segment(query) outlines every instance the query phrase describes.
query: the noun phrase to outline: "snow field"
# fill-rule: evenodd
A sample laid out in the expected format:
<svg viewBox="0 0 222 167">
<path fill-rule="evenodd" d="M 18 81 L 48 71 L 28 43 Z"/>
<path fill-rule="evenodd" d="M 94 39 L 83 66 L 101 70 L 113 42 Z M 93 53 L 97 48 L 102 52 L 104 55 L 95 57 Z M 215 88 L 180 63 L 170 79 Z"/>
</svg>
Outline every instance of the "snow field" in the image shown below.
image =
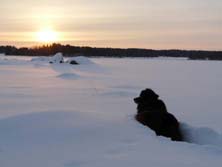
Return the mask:
<svg viewBox="0 0 222 167">
<path fill-rule="evenodd" d="M 86 63 L 75 66 L 67 64 L 50 64 L 44 60 L 33 61 L 29 58 L 4 58 L 0 62 L 0 135 L 0 162 L 3 167 L 21 166 L 26 167 L 37 167 L 41 166 L 54 167 L 108 167 L 119 166 L 124 167 L 145 166 L 171 167 L 182 166 L 194 166 L 198 167 L 219 166 L 222 162 L 221 120 L 222 116 L 221 107 L 222 88 L 221 69 L 221 62 L 213 61 L 192 61 L 172 59 L 133 59 L 95 58 L 89 59 L 82 57 Z M 188 138 L 192 143 L 180 142 L 173 142 L 163 137 L 157 137 L 152 131 L 136 122 L 133 117 L 136 112 L 136 106 L 133 101 L 134 97 L 138 96 L 141 90 L 148 87 L 154 89 L 166 103 L 168 111 L 174 114 L 182 123 L 182 127 Z"/>
</svg>

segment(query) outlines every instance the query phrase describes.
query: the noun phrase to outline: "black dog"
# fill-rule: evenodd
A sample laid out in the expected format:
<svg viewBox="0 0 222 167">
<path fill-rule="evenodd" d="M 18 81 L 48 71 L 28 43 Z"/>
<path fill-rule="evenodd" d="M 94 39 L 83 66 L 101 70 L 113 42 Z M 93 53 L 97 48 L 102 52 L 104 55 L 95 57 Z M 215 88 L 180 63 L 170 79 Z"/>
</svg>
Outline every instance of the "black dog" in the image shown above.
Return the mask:
<svg viewBox="0 0 222 167">
<path fill-rule="evenodd" d="M 165 105 L 163 101 L 157 98 L 159 97 L 155 92 L 150 89 L 146 89 L 141 92 L 140 96 L 134 99 L 135 103 L 138 105 L 137 108 L 138 111 L 135 119 L 144 125 L 155 131 L 156 135 L 160 136 L 159 135 L 171 138 L 174 141 L 183 141 L 183 138 L 181 132 L 180 133 L 179 123 L 175 117 L 172 114 L 168 113 Z"/>
</svg>

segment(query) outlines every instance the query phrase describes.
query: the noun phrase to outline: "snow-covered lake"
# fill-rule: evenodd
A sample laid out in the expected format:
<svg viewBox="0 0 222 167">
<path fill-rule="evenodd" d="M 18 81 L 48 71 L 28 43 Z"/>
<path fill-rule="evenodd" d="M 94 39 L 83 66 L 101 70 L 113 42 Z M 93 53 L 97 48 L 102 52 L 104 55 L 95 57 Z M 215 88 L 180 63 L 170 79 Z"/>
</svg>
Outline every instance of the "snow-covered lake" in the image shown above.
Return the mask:
<svg viewBox="0 0 222 167">
<path fill-rule="evenodd" d="M 97 58 L 85 59 L 83 64 L 75 66 L 64 64 L 49 64 L 43 61 L 31 61 L 31 57 L 10 57 L 0 56 L 0 167 L 7 167 L 133 167 L 137 166 L 166 167 L 182 167 L 193 166 L 198 167 L 221 166 L 222 160 L 222 61 L 190 61 L 182 59 L 149 59 L 141 58 L 135 59 L 125 58 L 121 59 L 109 58 Z M 151 88 L 159 94 L 161 99 L 166 103 L 168 111 L 174 114 L 183 125 L 189 131 L 194 143 L 178 142 L 173 142 L 166 138 L 156 136 L 152 131 L 136 122 L 133 118 L 137 108 L 133 101 L 143 88 Z"/>
</svg>

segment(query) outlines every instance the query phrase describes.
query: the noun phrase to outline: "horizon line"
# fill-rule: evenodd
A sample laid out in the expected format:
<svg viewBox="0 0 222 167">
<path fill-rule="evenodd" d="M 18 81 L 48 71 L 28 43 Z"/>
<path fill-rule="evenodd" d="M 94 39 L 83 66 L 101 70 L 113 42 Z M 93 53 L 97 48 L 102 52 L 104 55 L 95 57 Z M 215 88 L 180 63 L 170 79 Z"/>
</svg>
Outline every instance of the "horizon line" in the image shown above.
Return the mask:
<svg viewBox="0 0 222 167">
<path fill-rule="evenodd" d="M 212 50 L 196 49 L 186 49 L 180 48 L 174 49 L 176 48 L 164 49 L 157 49 L 149 48 L 129 47 L 116 47 L 106 46 L 102 47 L 86 45 L 77 45 L 67 44 L 63 44 L 54 42 L 52 43 L 42 44 L 30 46 L 23 46 L 9 45 L 11 44 L 7 45 L 0 45 L 0 47 L 8 47 L 6 46 L 15 47 L 17 49 L 26 48 L 31 49 L 39 47 L 53 46 L 51 45 L 55 44 L 63 46 L 67 46 L 68 45 L 74 47 L 81 47 L 79 48 L 87 47 L 91 48 L 106 49 L 120 49 L 124 50 L 131 49 L 146 50 L 163 51 L 169 51 L 173 50 L 182 51 L 194 51 L 199 52 L 197 51 L 210 52 L 222 52 L 222 50 Z"/>
</svg>

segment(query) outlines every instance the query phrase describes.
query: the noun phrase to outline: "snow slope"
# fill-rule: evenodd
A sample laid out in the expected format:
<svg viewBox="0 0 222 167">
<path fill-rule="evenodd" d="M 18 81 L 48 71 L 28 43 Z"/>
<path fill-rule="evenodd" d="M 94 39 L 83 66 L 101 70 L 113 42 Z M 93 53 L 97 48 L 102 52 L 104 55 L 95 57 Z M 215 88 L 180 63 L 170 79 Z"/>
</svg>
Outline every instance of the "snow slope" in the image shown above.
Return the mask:
<svg viewBox="0 0 222 167">
<path fill-rule="evenodd" d="M 199 61 L 146 59 L 128 59 L 96 58 L 90 59 L 91 64 L 74 66 L 67 64 L 50 64 L 38 61 L 31 61 L 31 58 L 8 58 L 0 59 L 0 163 L 2 167 L 37 167 L 41 166 L 46 167 L 126 167 L 145 166 L 164 167 L 193 166 L 198 167 L 219 166 L 222 162 L 222 125 L 221 118 L 222 80 L 221 76 L 222 62 L 212 61 Z M 173 142 L 163 137 L 157 137 L 152 131 L 136 122 L 133 117 L 136 112 L 136 106 L 133 102 L 133 98 L 139 94 L 142 89 L 148 87 L 153 88 L 165 102 L 169 111 L 175 115 L 183 124 L 183 130 L 192 143 L 180 142 Z"/>
</svg>

